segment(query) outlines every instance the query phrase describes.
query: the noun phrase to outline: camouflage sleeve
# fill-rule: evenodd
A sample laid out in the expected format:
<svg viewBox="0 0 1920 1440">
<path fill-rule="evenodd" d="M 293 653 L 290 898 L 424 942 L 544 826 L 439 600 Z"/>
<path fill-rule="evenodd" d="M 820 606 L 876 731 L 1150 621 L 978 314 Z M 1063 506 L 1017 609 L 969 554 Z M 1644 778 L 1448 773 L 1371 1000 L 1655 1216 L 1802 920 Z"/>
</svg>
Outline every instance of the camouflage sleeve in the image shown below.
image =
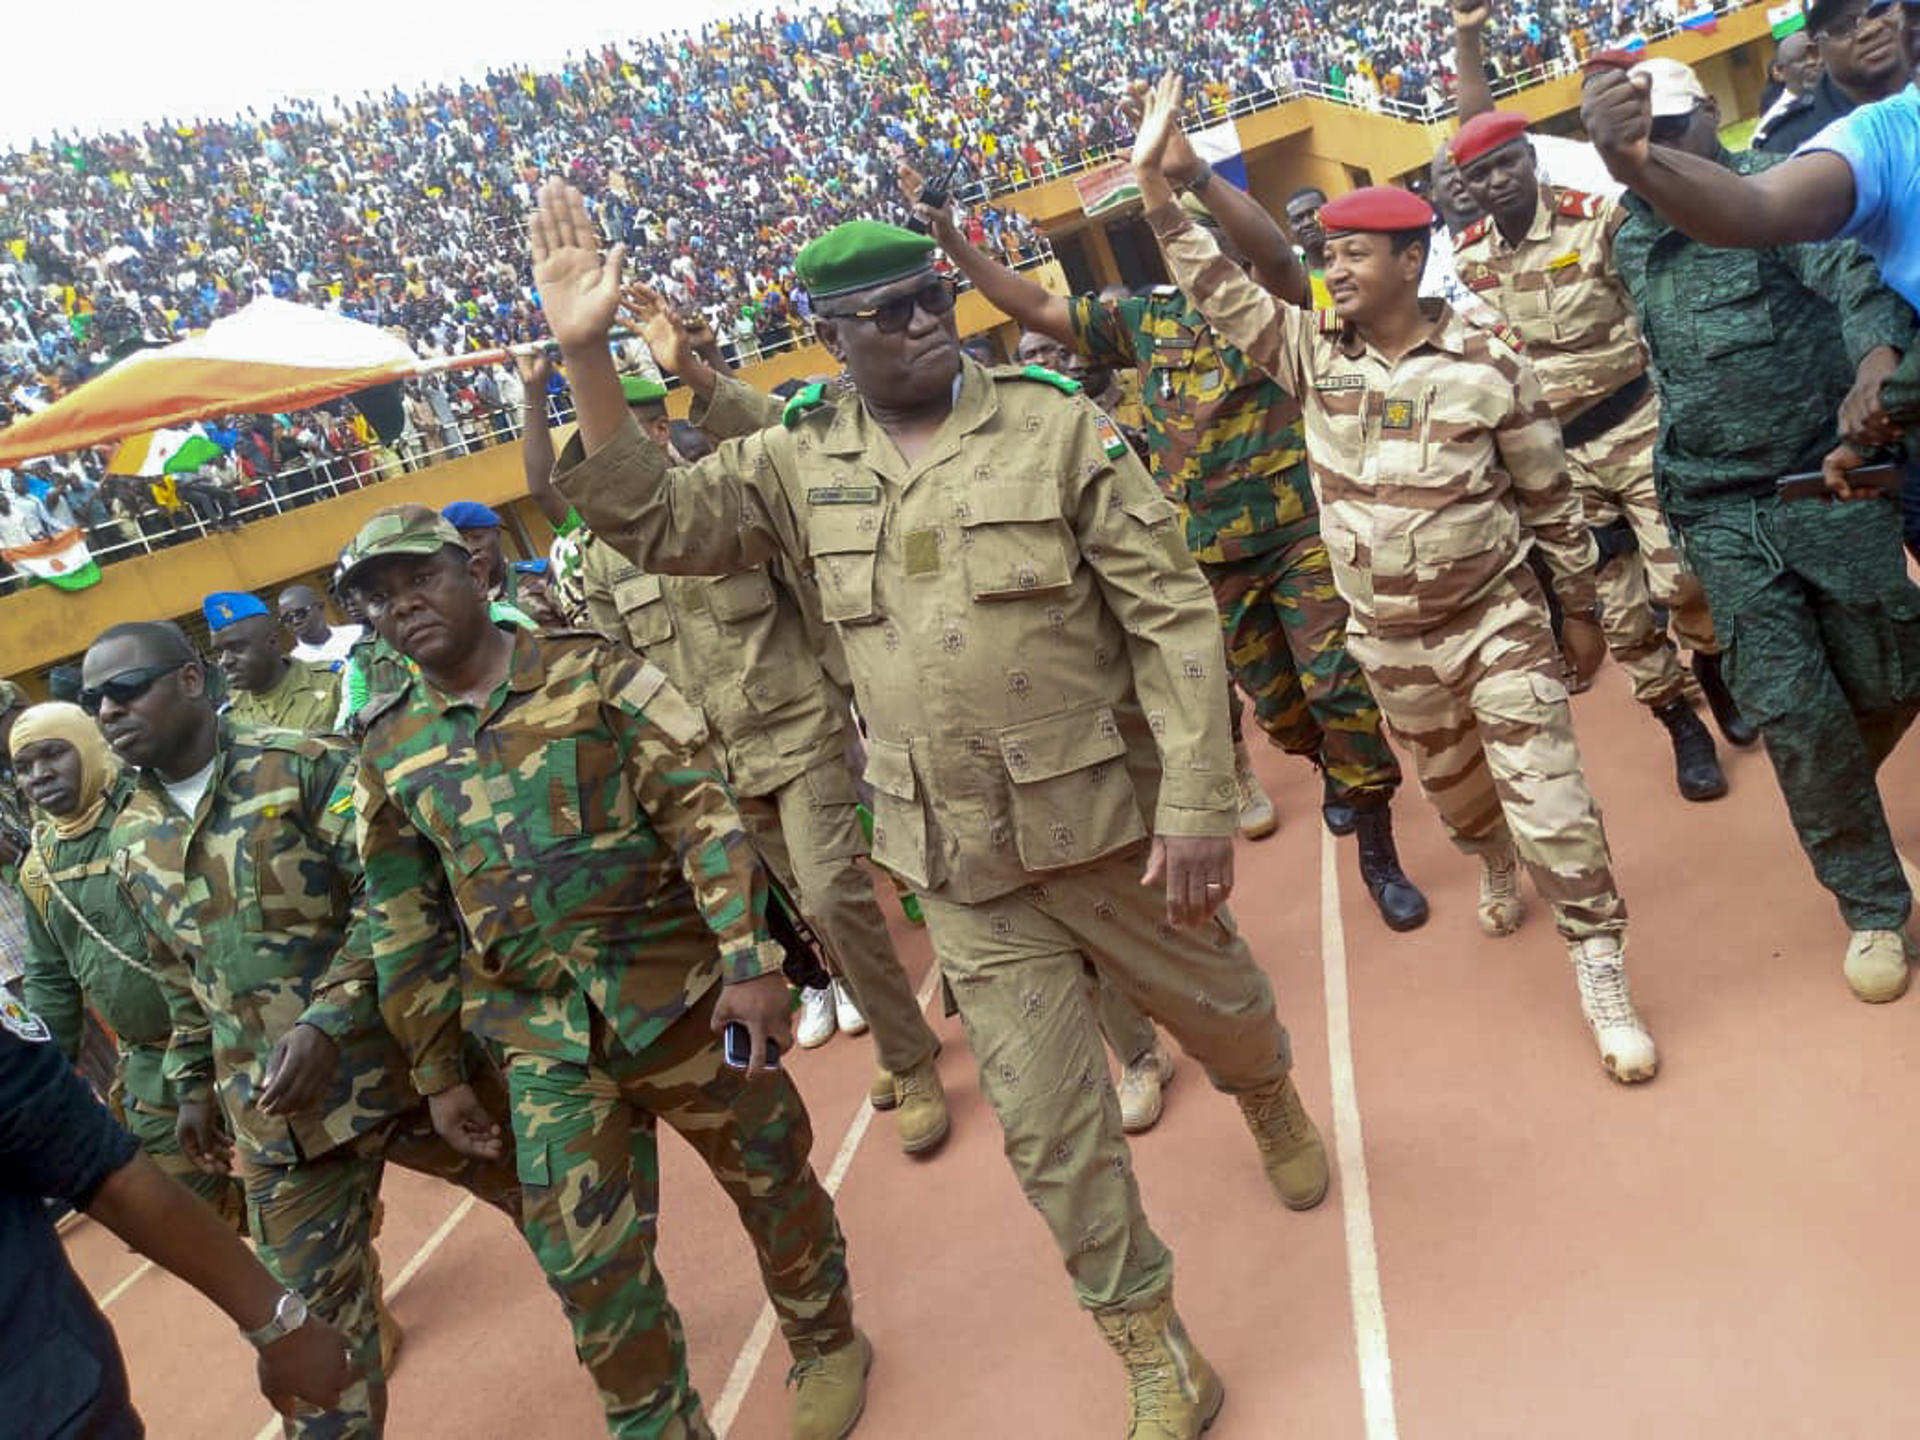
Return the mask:
<svg viewBox="0 0 1920 1440">
<path fill-rule="evenodd" d="M 1135 368 L 1140 362 L 1135 340 L 1136 326 L 1131 310 L 1137 310 L 1133 302 L 1112 302 L 1090 295 L 1078 295 L 1069 299 L 1069 315 L 1076 349 L 1083 355 L 1097 363 L 1114 367 Z"/>
<path fill-rule="evenodd" d="M 1160 749 L 1163 775 L 1153 822 L 1154 833 L 1172 836 L 1229 836 L 1236 832 L 1238 805 L 1225 696 L 1218 610 L 1208 583 L 1188 551 L 1176 507 L 1163 496 L 1146 469 L 1124 443 L 1104 444 L 1098 408 L 1081 398 L 1070 402 L 1075 416 L 1071 448 L 1061 467 L 1069 477 L 1064 509 L 1105 600 L 1124 630 L 1138 695 Z"/>
<path fill-rule="evenodd" d="M 462 1081 L 460 1014 L 462 999 L 460 968 L 461 936 L 453 917 L 445 872 L 434 849 L 387 792 L 376 764 L 363 763 L 358 770 L 353 799 L 357 843 L 365 874 L 365 911 L 382 1017 L 408 1057 L 413 1085 L 421 1094 L 434 1095 Z"/>
<path fill-rule="evenodd" d="M 1284 303 L 1249 278 L 1222 253 L 1211 235 L 1176 205 L 1163 205 L 1147 214 L 1176 283 L 1221 337 L 1296 399 L 1307 389 L 1304 367 L 1313 313 Z"/>
<path fill-rule="evenodd" d="M 759 391 L 732 376 L 719 376 L 711 397 L 703 401 L 695 399 L 689 413 L 689 421 L 716 443 L 747 436 L 781 424 L 784 403 Z"/>
<path fill-rule="evenodd" d="M 1555 589 L 1568 612 L 1589 615 L 1597 602 L 1594 577 L 1597 550 L 1572 484 L 1560 432 L 1532 367 L 1516 356 L 1508 367 L 1513 378 L 1513 403 L 1494 433 L 1495 447 L 1510 478 L 1522 525 L 1530 531 L 1554 577 Z"/>
<path fill-rule="evenodd" d="M 204 1101 L 212 1098 L 215 1069 L 210 1020 L 192 988 L 189 968 L 185 959 L 172 953 L 149 928 L 147 932 L 149 968 L 161 991 L 169 1013 L 170 1035 L 163 1067 L 163 1077 L 177 1088 L 183 1101 Z"/>
<path fill-rule="evenodd" d="M 635 794 L 651 825 L 672 849 L 720 951 L 723 979 L 730 984 L 778 971 L 785 956 L 766 930 L 767 887 L 764 872 L 749 840 L 699 716 L 653 664 L 628 654 L 596 669 L 605 703 L 634 722 L 622 739 L 624 764 Z"/>
<path fill-rule="evenodd" d="M 1838 312 L 1843 338 L 1851 362 L 1857 366 L 1868 353 L 1884 346 L 1905 354 L 1914 348 L 1916 321 L 1914 309 L 1886 285 L 1875 261 L 1852 240 L 1783 247 L 1779 252 L 1809 291 L 1827 299 Z"/>
<path fill-rule="evenodd" d="M 724 575 L 746 570 L 780 552 L 802 564 L 806 554 L 798 522 L 781 484 L 776 451 L 785 448 L 787 431 L 777 429 L 726 442 L 694 466 L 669 468 L 666 455 L 629 419 L 622 431 L 602 449 L 587 456 L 577 436 L 569 440 L 555 469 L 554 482 L 600 540 L 655 574 Z"/>
<path fill-rule="evenodd" d="M 23 982 L 24 1003 L 45 1023 L 68 1061 L 77 1061 L 84 1025 L 84 995 L 70 965 L 45 922 L 39 905 L 30 901 L 24 907 L 27 946 Z"/>
<path fill-rule="evenodd" d="M 314 1027 L 339 1044 L 354 1033 L 374 1029 L 379 1023 L 374 965 L 368 938 L 362 866 L 354 837 L 354 791 L 356 763 L 352 753 L 336 743 L 329 746 L 322 758 L 304 765 L 303 794 L 310 829 L 331 867 L 348 880 L 352 910 L 342 943 L 326 973 L 315 984 L 309 1003 L 296 1023 Z"/>
</svg>

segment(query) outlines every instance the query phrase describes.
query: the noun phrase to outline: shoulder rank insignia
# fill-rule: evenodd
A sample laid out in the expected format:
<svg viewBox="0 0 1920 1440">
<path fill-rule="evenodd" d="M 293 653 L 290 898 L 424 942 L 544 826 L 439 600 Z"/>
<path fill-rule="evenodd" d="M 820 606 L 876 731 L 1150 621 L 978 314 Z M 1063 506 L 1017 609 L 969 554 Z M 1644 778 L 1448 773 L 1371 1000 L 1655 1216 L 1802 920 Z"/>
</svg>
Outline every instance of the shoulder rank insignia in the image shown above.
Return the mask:
<svg viewBox="0 0 1920 1440">
<path fill-rule="evenodd" d="M 1496 337 L 1516 353 L 1524 353 L 1524 341 L 1506 322 L 1496 321 L 1484 327 L 1489 333 Z"/>
<path fill-rule="evenodd" d="M 1482 216 L 1466 228 L 1459 237 L 1457 244 L 1462 246 L 1474 243 L 1484 237 L 1490 230 L 1492 223 L 1491 216 Z"/>
<path fill-rule="evenodd" d="M 798 391 L 782 410 L 781 422 L 783 427 L 792 430 L 809 413 L 827 403 L 826 384 L 817 382 Z"/>
<path fill-rule="evenodd" d="M 1012 371 L 1010 378 L 1022 378 L 1047 384 L 1070 396 L 1082 393 L 1084 387 L 1078 382 L 1046 367 L 1035 364 L 1029 364 Z"/>
<path fill-rule="evenodd" d="M 1128 451 L 1129 446 L 1110 416 L 1101 410 L 1095 417 L 1096 429 L 1106 455 L 1110 459 L 1117 459 Z"/>
<path fill-rule="evenodd" d="M 344 777 L 337 786 L 326 807 L 329 812 L 336 815 L 351 815 L 354 809 L 352 781 Z"/>
<path fill-rule="evenodd" d="M 1585 219 L 1592 218 L 1600 213 L 1603 202 L 1599 197 L 1587 192 L 1561 187 L 1556 187 L 1558 213 L 1568 217 Z"/>
</svg>

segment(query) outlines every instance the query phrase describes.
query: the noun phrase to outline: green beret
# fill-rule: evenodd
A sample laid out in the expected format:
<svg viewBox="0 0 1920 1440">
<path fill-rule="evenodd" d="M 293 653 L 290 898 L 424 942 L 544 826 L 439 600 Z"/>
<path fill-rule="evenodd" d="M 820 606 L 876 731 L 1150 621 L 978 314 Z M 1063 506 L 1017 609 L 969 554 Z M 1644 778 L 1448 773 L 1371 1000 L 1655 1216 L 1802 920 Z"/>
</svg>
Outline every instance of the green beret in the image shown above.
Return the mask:
<svg viewBox="0 0 1920 1440">
<path fill-rule="evenodd" d="M 638 374 L 621 376 L 621 389 L 628 405 L 638 405 L 665 401 L 668 393 L 666 386 L 660 382 Z"/>
<path fill-rule="evenodd" d="M 855 220 L 840 225 L 802 248 L 795 260 L 796 273 L 815 301 L 874 288 L 931 269 L 935 243 L 929 236 L 884 223 L 867 220 Z"/>
</svg>

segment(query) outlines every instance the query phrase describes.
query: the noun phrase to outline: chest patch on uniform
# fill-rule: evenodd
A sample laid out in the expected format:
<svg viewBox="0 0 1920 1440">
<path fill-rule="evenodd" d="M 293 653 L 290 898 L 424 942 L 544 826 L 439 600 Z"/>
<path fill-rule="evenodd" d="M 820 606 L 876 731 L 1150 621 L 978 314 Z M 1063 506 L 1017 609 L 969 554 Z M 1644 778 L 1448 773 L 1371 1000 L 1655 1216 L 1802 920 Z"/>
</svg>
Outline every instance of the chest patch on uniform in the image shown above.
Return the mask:
<svg viewBox="0 0 1920 1440">
<path fill-rule="evenodd" d="M 1570 267 L 1577 264 L 1580 259 L 1579 251 L 1571 251 L 1549 260 L 1547 268 L 1551 270 L 1558 270 Z"/>
<path fill-rule="evenodd" d="M 929 529 L 908 531 L 903 538 L 905 573 L 909 576 L 937 574 L 941 567 L 937 530 Z"/>
<path fill-rule="evenodd" d="M 20 1040 L 35 1044 L 49 1042 L 50 1033 L 44 1023 L 21 1003 L 10 998 L 0 997 L 0 1025 Z"/>
<path fill-rule="evenodd" d="M 1405 399 L 1389 399 L 1385 401 L 1382 416 L 1382 430 L 1409 430 L 1413 427 L 1416 408 L 1413 401 Z"/>
<path fill-rule="evenodd" d="M 1343 374 L 1319 377 L 1314 383 L 1314 389 L 1319 392 L 1334 392 L 1363 389 L 1366 383 L 1365 376 L 1358 374 Z"/>
<path fill-rule="evenodd" d="M 1111 418 L 1103 412 L 1096 417 L 1096 429 L 1108 459 L 1116 459 L 1127 451 L 1129 447 Z"/>
<path fill-rule="evenodd" d="M 1500 281 L 1498 275 L 1485 267 L 1477 267 L 1475 272 L 1467 276 L 1464 281 L 1468 288 L 1477 292 L 1491 291 L 1499 288 Z"/>
<path fill-rule="evenodd" d="M 880 487 L 876 485 L 847 485 L 810 488 L 805 494 L 809 505 L 842 505 L 878 503 L 881 497 Z"/>
</svg>

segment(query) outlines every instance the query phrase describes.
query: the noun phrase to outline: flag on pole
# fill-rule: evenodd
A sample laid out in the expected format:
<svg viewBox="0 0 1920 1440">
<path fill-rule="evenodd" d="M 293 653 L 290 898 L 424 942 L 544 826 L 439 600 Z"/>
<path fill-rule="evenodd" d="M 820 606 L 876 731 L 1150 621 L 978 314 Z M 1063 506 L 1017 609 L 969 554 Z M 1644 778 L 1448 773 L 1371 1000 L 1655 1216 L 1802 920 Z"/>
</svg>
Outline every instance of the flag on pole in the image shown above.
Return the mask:
<svg viewBox="0 0 1920 1440">
<path fill-rule="evenodd" d="M 0 549 L 0 558 L 35 583 L 43 583 L 65 590 L 79 590 L 98 583 L 102 578 L 99 566 L 93 559 L 80 528 L 73 527 L 44 539 Z"/>
<path fill-rule="evenodd" d="M 165 429 L 134 436 L 124 441 L 107 468 L 109 474 L 152 478 L 167 474 L 188 474 L 216 460 L 225 453 L 218 444 L 194 429 Z"/>
<path fill-rule="evenodd" d="M 1772 38 L 1781 40 L 1796 32 L 1803 31 L 1806 25 L 1806 14 L 1802 4 L 1792 3 L 1770 8 L 1767 12 Z"/>
</svg>

